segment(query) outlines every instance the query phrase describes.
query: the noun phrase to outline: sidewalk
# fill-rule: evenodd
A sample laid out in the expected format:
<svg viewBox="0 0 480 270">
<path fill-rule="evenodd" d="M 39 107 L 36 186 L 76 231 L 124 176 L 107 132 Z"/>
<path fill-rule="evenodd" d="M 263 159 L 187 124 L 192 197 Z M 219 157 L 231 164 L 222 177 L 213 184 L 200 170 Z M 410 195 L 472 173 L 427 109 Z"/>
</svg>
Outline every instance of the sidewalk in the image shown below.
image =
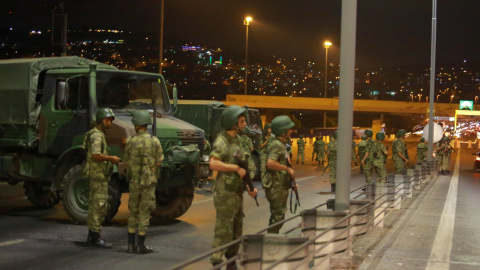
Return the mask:
<svg viewBox="0 0 480 270">
<path fill-rule="evenodd" d="M 358 246 L 353 248 L 358 257 L 363 257 L 363 261 L 357 269 L 365 270 L 382 269 L 479 269 L 480 265 L 450 262 L 450 259 L 453 243 L 459 172 L 459 155 L 457 155 L 455 169 L 453 175 L 439 175 L 437 179 L 430 182 L 424 189 L 417 198 L 410 199 L 410 202 L 402 203 L 402 210 L 396 213 L 392 211 L 389 223 L 388 221 L 385 228 L 375 228 L 370 234 L 359 240 Z"/>
</svg>

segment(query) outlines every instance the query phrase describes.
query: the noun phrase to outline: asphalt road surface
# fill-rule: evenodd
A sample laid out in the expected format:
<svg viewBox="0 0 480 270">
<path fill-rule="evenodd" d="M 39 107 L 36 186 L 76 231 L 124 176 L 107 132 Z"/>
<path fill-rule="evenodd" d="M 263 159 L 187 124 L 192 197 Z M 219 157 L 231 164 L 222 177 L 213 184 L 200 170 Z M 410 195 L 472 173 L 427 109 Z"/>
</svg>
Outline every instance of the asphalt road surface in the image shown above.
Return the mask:
<svg viewBox="0 0 480 270">
<path fill-rule="evenodd" d="M 37 209 L 26 200 L 21 183 L 13 187 L 5 183 L 0 183 L 0 250 L 1 258 L 0 269 L 109 269 L 165 269 L 205 252 L 211 249 L 215 219 L 215 211 L 209 185 L 196 189 L 194 203 L 185 215 L 168 224 L 152 224 L 147 234 L 147 245 L 155 250 L 153 254 L 139 255 L 125 253 L 127 240 L 128 194 L 123 194 L 119 211 L 111 223 L 103 228 L 102 235 L 114 245 L 113 249 L 105 250 L 84 246 L 88 231 L 86 226 L 76 225 L 71 222 L 60 203 L 52 209 Z M 295 165 L 296 155 L 294 148 L 294 168 L 299 187 L 302 205 L 297 212 L 317 206 L 334 196 L 329 193 L 330 189 L 328 171 L 322 176 L 323 167 L 311 163 L 311 145 L 307 145 L 305 165 Z M 269 204 L 259 183 L 255 183 L 259 191 L 258 200 L 261 207 L 256 207 L 254 200 L 244 193 L 244 234 L 255 233 L 268 225 L 269 213 Z M 359 167 L 352 164 L 352 173 L 351 188 L 358 188 L 365 183 L 364 176 L 360 174 Z M 411 158 L 415 157 L 419 137 L 410 137 L 407 141 Z M 196 265 L 193 269 L 202 269 L 209 265 L 207 260 Z M 282 228 L 282 232 L 297 225 L 298 223 L 287 224 Z M 393 163 L 389 161 L 387 166 L 389 173 L 393 172 Z M 287 218 L 293 215 L 287 210 Z M 391 145 L 391 141 L 385 144 Z"/>
</svg>

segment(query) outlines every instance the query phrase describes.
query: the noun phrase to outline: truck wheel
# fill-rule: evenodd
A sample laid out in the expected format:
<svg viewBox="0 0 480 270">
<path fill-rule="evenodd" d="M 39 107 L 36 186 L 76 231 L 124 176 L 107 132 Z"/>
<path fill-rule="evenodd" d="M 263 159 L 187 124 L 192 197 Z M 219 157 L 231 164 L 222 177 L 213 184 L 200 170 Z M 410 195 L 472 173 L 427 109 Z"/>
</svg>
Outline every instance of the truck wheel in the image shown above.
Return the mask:
<svg viewBox="0 0 480 270">
<path fill-rule="evenodd" d="M 63 183 L 63 202 L 65 210 L 73 222 L 77 224 L 85 224 L 87 219 L 88 212 L 89 192 L 89 186 L 88 181 L 84 176 L 83 172 L 84 164 L 77 164 L 70 169 L 64 176 Z M 109 222 L 115 215 L 118 211 L 121 201 L 121 195 L 116 180 L 112 179 L 109 183 L 108 191 L 109 197 L 107 214 L 103 223 Z"/>
<path fill-rule="evenodd" d="M 25 194 L 30 202 L 34 205 L 41 208 L 51 208 L 58 203 L 60 199 L 57 192 L 51 190 L 52 182 L 25 181 L 24 186 L 23 186 L 25 190 Z"/>
<path fill-rule="evenodd" d="M 185 186 L 166 189 L 156 189 L 156 202 L 157 206 L 155 210 L 152 211 L 152 218 L 161 221 L 167 221 L 172 220 L 181 216 L 188 210 L 192 203 L 194 195 L 194 187 L 192 182 L 188 182 Z"/>
</svg>

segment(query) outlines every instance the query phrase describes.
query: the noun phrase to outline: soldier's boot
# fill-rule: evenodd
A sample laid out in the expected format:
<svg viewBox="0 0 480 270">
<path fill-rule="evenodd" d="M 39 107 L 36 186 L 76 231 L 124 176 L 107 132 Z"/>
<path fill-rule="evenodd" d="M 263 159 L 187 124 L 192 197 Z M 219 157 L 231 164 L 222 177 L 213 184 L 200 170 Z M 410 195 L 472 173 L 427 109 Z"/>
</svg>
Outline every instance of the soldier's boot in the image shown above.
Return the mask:
<svg viewBox="0 0 480 270">
<path fill-rule="evenodd" d="M 235 261 L 228 264 L 227 265 L 226 270 L 237 270 L 238 268 L 236 262 Z"/>
<path fill-rule="evenodd" d="M 90 245 L 93 246 L 101 248 L 111 248 L 113 247 L 112 244 L 107 242 L 107 241 L 100 237 L 100 234 L 97 232 L 90 231 L 89 234 Z"/>
<path fill-rule="evenodd" d="M 299 164 L 298 159 L 296 163 L 297 164 Z"/>
<path fill-rule="evenodd" d="M 135 240 L 135 235 L 136 237 L 135 233 L 128 233 L 128 242 L 127 253 L 134 253 L 135 249 L 136 249 Z"/>
<path fill-rule="evenodd" d="M 335 183 L 331 183 L 331 192 L 335 192 L 336 188 L 336 184 Z"/>
<path fill-rule="evenodd" d="M 146 254 L 154 252 L 152 251 L 154 250 L 149 247 L 145 246 L 145 235 L 138 235 L 138 245 L 136 246 L 135 253 L 138 254 Z"/>
</svg>

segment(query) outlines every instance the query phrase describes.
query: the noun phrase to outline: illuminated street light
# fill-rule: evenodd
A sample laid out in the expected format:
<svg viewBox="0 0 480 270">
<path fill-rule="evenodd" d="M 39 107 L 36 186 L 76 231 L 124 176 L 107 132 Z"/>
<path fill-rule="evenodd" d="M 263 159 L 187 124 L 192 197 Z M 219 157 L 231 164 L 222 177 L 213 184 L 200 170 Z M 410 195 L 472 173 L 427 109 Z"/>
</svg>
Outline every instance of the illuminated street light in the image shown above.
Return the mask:
<svg viewBox="0 0 480 270">
<path fill-rule="evenodd" d="M 418 94 L 419 99 L 419 103 L 421 100 L 422 94 Z"/>
<path fill-rule="evenodd" d="M 248 16 L 249 17 L 246 17 L 244 21 L 244 25 L 246 26 L 246 48 L 245 65 L 245 95 L 247 95 L 248 70 L 248 27 L 250 23 L 253 19 L 252 18 Z"/>
<path fill-rule="evenodd" d="M 439 93 L 436 97 L 437 102 L 438 104 L 438 99 L 440 94 Z"/>
<path fill-rule="evenodd" d="M 410 94 L 411 98 L 411 102 L 413 102 L 413 94 Z"/>
<path fill-rule="evenodd" d="M 478 96 L 476 96 L 475 99 L 475 104 L 477 104 L 478 100 Z"/>
<path fill-rule="evenodd" d="M 451 104 L 453 101 L 454 95 L 451 95 L 451 99 L 450 97 L 451 100 Z"/>
<path fill-rule="evenodd" d="M 328 49 L 332 44 L 331 42 L 327 41 L 325 41 L 324 44 L 324 48 L 326 49 L 325 60 L 325 77 L 325 98 L 327 98 L 327 79 L 328 55 Z M 326 126 L 326 112 L 324 112 L 324 129 Z"/>
</svg>

